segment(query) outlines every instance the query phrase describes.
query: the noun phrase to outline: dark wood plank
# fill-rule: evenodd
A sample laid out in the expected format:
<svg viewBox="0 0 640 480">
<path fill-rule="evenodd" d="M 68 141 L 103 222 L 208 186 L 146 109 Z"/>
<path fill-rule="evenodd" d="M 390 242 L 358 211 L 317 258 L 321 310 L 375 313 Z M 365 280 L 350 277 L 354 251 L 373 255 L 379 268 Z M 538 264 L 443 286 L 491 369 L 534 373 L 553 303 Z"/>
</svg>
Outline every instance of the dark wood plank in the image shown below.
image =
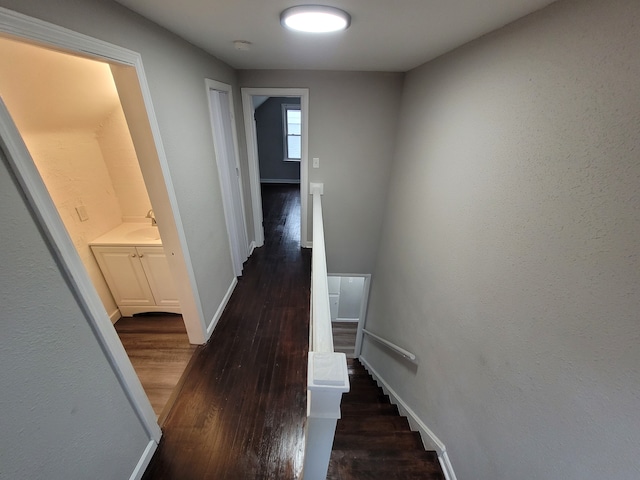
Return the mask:
<svg viewBox="0 0 640 480">
<path fill-rule="evenodd" d="M 244 479 L 271 478 L 294 479 L 300 477 L 304 450 L 304 427 L 306 419 L 306 377 L 309 325 L 310 251 L 301 249 L 299 219 L 300 204 L 297 186 L 262 186 L 265 245 L 257 249 L 245 264 L 243 274 L 208 344 L 195 354 L 188 374 L 163 427 L 163 439 L 143 479 Z"/>
<path fill-rule="evenodd" d="M 157 416 L 161 419 L 164 410 L 170 403 L 174 391 L 179 384 L 182 376 L 197 346 L 190 345 L 182 317 L 181 315 L 172 315 L 154 314 L 131 317 L 121 317 L 114 326 Z"/>
<path fill-rule="evenodd" d="M 392 450 L 388 451 L 382 450 L 353 450 L 335 451 L 332 455 L 332 460 L 326 480 L 445 480 L 435 452 L 421 452 Z"/>
<path fill-rule="evenodd" d="M 334 347 L 334 351 L 344 353 L 349 358 L 354 358 L 357 329 L 358 323 L 356 322 L 340 322 L 336 321 L 332 323 L 332 328 Z"/>
</svg>

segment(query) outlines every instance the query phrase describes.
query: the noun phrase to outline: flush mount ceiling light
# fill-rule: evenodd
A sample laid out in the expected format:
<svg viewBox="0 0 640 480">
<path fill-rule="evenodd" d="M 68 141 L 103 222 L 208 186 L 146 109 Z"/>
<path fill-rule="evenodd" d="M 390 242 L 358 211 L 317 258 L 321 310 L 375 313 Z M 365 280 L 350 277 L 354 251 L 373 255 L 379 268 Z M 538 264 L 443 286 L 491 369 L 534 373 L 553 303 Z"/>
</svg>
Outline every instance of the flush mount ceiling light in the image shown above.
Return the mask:
<svg viewBox="0 0 640 480">
<path fill-rule="evenodd" d="M 350 15 L 344 11 L 334 7 L 315 5 L 303 5 L 289 8 L 283 11 L 281 15 L 281 24 L 289 29 L 303 32 L 316 33 L 327 33 L 345 30 L 349 27 L 351 20 Z"/>
</svg>

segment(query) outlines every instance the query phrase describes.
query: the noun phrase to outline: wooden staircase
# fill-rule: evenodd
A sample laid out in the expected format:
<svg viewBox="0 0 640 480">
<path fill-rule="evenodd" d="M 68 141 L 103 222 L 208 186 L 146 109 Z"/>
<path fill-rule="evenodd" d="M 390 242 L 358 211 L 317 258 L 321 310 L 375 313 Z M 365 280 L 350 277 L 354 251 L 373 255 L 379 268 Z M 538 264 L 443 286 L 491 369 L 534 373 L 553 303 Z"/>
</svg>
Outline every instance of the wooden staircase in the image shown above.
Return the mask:
<svg viewBox="0 0 640 480">
<path fill-rule="evenodd" d="M 348 359 L 349 378 L 351 387 L 351 391 L 343 395 L 341 407 L 342 417 L 337 423 L 336 432 L 327 476 L 327 480 L 369 480 L 382 479 L 386 480 L 399 479 L 445 480 L 436 452 L 424 450 L 419 433 L 411 431 L 407 418 L 399 415 L 397 406 L 391 404 L 389 398 L 375 382 L 357 359 Z"/>
</svg>

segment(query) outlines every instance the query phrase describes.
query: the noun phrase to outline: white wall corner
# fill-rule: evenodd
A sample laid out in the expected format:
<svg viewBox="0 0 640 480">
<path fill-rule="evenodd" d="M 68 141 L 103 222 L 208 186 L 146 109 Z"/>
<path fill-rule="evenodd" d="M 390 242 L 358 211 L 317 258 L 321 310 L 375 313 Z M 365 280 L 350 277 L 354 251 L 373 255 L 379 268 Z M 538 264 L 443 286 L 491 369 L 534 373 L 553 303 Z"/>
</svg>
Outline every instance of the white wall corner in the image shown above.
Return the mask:
<svg viewBox="0 0 640 480">
<path fill-rule="evenodd" d="M 222 315 L 223 312 L 230 299 L 233 292 L 238 282 L 237 277 L 233 277 L 233 279 L 225 295 L 220 304 L 207 328 L 207 336 L 206 340 L 208 340 L 213 332 L 214 329 Z"/>
<path fill-rule="evenodd" d="M 412 429 L 419 432 L 425 449 L 436 451 L 444 474 L 447 480 L 457 480 L 448 456 L 445 446 L 438 438 L 408 405 L 389 385 L 368 362 L 363 356 L 359 356 L 359 360 L 374 379 L 381 387 L 385 394 L 389 395 L 391 403 L 397 405 L 401 415 L 406 416 Z"/>
<path fill-rule="evenodd" d="M 309 190 L 310 190 L 309 194 L 313 195 L 317 193 L 321 195 L 323 195 L 323 190 L 324 184 L 322 183 L 315 183 L 311 182 Z"/>
<path fill-rule="evenodd" d="M 113 312 L 109 314 L 109 317 L 112 324 L 115 324 L 122 316 L 122 315 L 119 309 L 117 307 Z"/>
<path fill-rule="evenodd" d="M 145 472 L 145 471 L 151 460 L 159 444 L 152 439 L 147 445 L 142 455 L 130 477 L 130 480 L 140 480 Z"/>
</svg>

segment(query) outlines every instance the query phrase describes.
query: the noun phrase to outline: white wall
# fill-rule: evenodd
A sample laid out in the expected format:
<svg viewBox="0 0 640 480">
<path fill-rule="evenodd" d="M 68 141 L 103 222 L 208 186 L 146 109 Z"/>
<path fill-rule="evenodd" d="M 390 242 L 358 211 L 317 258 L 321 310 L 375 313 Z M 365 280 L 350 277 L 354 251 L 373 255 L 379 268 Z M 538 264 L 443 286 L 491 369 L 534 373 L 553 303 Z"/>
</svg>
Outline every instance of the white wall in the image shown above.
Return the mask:
<svg viewBox="0 0 640 480">
<path fill-rule="evenodd" d="M 447 446 L 459 480 L 561 479 L 566 480 L 606 479 L 631 480 L 640 476 L 638 413 L 640 409 L 640 194 L 640 3 L 634 0 L 560 2 L 406 74 L 397 146 L 381 247 L 373 279 L 368 328 L 418 354 L 422 362 L 415 370 L 365 339 L 364 356 Z"/>
<path fill-rule="evenodd" d="M 96 132 L 96 137 L 121 209 L 123 222 L 133 221 L 151 223 L 145 217 L 151 205 L 126 120 L 121 106 L 117 106 L 109 116 L 105 118 Z"/>
<path fill-rule="evenodd" d="M 23 139 L 27 147 L 81 259 L 101 299 L 107 313 L 114 321 L 119 318 L 117 307 L 88 243 L 122 223 L 122 213 L 118 199 L 93 129 L 93 127 L 63 131 L 32 133 L 23 133 Z M 81 221 L 75 208 L 79 206 L 85 207 L 89 220 Z"/>
<path fill-rule="evenodd" d="M 121 316 L 88 243 L 125 221 L 145 221 L 144 216 L 151 206 L 126 121 L 110 69 L 107 64 L 73 56 L 29 44 L 0 39 L 0 93 L 30 152 L 72 240 L 109 316 L 115 321 Z M 84 222 L 80 220 L 75 207 L 85 207 L 88 217 Z"/>
<path fill-rule="evenodd" d="M 128 479 L 148 443 L 148 437 L 102 352 L 88 323 L 60 271 L 8 171 L 0 150 L 0 221 L 3 226 L 0 230 L 1 247 L 0 252 L 0 303 L 3 317 L 0 323 L 0 410 L 0 478 L 7 479 Z"/>
<path fill-rule="evenodd" d="M 401 90 L 402 74 L 396 73 L 244 70 L 239 72 L 240 87 L 261 87 L 308 88 L 310 93 L 309 106 L 309 164 L 314 156 L 320 158 L 320 169 L 309 169 L 309 182 L 324 182 L 323 206 L 328 267 L 329 271 L 372 272 L 381 228 L 381 212 L 384 207 L 394 143 Z M 311 221 L 309 221 L 309 239 L 311 239 Z"/>
<path fill-rule="evenodd" d="M 204 80 L 208 78 L 235 85 L 235 73 L 232 68 L 151 22 L 110 0 L 81 1 L 63 0 L 52 3 L 45 0 L 0 0 L 2 6 L 135 51 L 141 55 L 171 174 L 192 263 L 205 321 L 210 322 L 234 278 L 231 262 L 215 158 Z M 246 146 L 241 142 L 240 155 L 246 165 Z M 240 141 L 244 141 L 244 132 L 239 124 Z M 237 115 L 241 111 L 239 102 L 236 106 Z M 235 98 L 240 101 L 238 91 Z"/>
</svg>

